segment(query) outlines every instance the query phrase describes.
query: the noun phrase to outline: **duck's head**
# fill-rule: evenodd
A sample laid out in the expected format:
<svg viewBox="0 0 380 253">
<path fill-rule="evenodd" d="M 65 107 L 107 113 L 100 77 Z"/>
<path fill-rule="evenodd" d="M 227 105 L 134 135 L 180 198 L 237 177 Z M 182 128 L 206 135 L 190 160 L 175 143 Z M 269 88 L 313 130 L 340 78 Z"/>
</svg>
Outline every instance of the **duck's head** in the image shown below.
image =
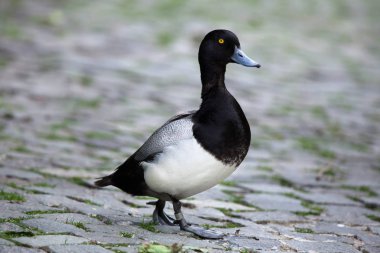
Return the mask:
<svg viewBox="0 0 380 253">
<path fill-rule="evenodd" d="M 215 30 L 208 33 L 202 41 L 199 49 L 198 58 L 201 65 L 204 64 L 206 65 L 211 64 L 215 66 L 219 66 L 224 67 L 231 62 L 240 64 L 244 66 L 251 67 L 256 67 L 260 69 L 261 65 L 251 59 L 242 51 L 240 47 L 240 43 L 237 37 L 233 32 L 226 30 Z"/>
</svg>

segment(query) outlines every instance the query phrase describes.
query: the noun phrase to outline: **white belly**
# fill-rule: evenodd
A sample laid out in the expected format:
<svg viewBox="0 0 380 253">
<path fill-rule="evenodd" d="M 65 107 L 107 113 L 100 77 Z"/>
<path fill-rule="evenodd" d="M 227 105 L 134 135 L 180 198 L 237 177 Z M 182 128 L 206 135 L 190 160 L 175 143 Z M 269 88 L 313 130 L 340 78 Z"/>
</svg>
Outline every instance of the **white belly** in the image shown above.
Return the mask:
<svg viewBox="0 0 380 253">
<path fill-rule="evenodd" d="M 163 152 L 153 162 L 144 162 L 141 164 L 145 170 L 144 175 L 147 185 L 156 192 L 161 193 L 166 193 L 178 199 L 182 199 L 204 191 L 216 185 L 230 175 L 237 167 L 233 165 L 226 165 L 219 161 L 207 151 L 203 149 L 199 143 L 194 138 L 181 141 L 178 144 L 166 147 Z"/>
</svg>

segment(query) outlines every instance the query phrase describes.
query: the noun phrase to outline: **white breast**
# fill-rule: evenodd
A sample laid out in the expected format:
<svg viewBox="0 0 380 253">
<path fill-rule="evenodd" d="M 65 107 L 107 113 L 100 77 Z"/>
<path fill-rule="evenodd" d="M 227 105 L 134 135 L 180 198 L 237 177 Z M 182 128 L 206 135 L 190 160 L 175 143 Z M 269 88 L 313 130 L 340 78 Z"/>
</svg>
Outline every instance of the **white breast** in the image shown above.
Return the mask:
<svg viewBox="0 0 380 253">
<path fill-rule="evenodd" d="M 145 171 L 144 175 L 147 185 L 153 190 L 160 193 L 166 193 L 179 199 L 182 199 L 196 194 L 206 190 L 216 185 L 230 175 L 236 168 L 236 166 L 224 164 L 202 148 L 195 138 L 183 140 L 174 145 L 166 147 L 162 153 L 153 162 L 141 162 Z"/>
</svg>

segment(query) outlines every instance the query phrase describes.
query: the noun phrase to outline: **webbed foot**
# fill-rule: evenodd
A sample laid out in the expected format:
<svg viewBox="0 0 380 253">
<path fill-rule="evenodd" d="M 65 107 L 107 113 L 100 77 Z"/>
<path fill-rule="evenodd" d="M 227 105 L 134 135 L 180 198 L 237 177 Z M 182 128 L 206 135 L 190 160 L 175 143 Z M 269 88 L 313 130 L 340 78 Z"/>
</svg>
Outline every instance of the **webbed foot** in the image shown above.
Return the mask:
<svg viewBox="0 0 380 253">
<path fill-rule="evenodd" d="M 171 217 L 167 215 L 164 211 L 165 203 L 165 201 L 161 200 L 157 200 L 155 203 L 156 207 L 153 213 L 153 222 L 157 224 L 164 225 L 174 226 L 175 225 L 174 222 L 175 220 Z"/>
<path fill-rule="evenodd" d="M 187 224 L 186 226 L 182 226 L 180 225 L 181 230 L 182 230 L 193 233 L 194 234 L 202 238 L 209 239 L 221 239 L 225 236 L 224 235 L 215 231 L 205 229 L 201 227 Z"/>
<path fill-rule="evenodd" d="M 209 239 L 221 239 L 225 236 L 223 234 L 213 231 L 205 229 L 201 227 L 195 225 L 191 225 L 187 223 L 181 211 L 181 202 L 177 200 L 173 200 L 173 206 L 175 213 L 176 220 L 175 223 L 179 225 L 181 230 L 185 231 L 190 232 L 202 238 Z"/>
</svg>

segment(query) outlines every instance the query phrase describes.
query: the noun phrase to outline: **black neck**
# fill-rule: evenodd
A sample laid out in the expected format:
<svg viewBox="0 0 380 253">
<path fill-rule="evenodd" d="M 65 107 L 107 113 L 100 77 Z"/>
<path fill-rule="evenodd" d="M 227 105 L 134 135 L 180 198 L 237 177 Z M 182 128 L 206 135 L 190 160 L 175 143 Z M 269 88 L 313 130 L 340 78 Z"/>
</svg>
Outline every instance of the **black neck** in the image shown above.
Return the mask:
<svg viewBox="0 0 380 253">
<path fill-rule="evenodd" d="M 200 67 L 201 74 L 202 88 L 201 98 L 204 99 L 205 97 L 213 87 L 220 87 L 225 88 L 225 82 L 224 84 L 225 77 L 226 65 L 206 64 L 205 65 L 201 64 Z"/>
</svg>

